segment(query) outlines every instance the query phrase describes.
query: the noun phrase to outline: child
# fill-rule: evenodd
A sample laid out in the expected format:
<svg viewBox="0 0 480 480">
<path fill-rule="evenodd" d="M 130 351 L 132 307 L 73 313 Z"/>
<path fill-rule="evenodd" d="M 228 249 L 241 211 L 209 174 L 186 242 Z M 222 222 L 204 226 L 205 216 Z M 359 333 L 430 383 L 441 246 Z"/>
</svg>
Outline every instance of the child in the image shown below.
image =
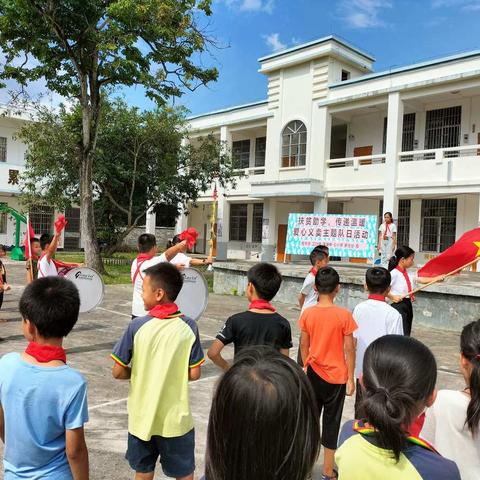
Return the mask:
<svg viewBox="0 0 480 480">
<path fill-rule="evenodd" d="M 147 314 L 144 307 L 144 302 L 142 298 L 142 289 L 145 270 L 162 262 L 169 262 L 178 254 L 186 249 L 186 242 L 181 242 L 170 248 L 157 257 L 157 250 L 156 237 L 152 234 L 145 233 L 139 236 L 138 241 L 138 247 L 139 253 L 136 259 L 132 262 L 131 271 L 131 278 L 133 285 L 132 312 L 132 319 L 143 316 Z"/>
<path fill-rule="evenodd" d="M 31 283 L 35 279 L 38 277 L 38 261 L 42 253 L 42 249 L 40 244 L 40 240 L 35 237 L 30 239 L 30 245 L 32 257 L 31 260 L 27 260 L 26 264 L 27 276 L 27 284 Z"/>
<path fill-rule="evenodd" d="M 291 328 L 289 322 L 275 311 L 275 309 L 270 303 L 280 288 L 282 280 L 281 274 L 274 265 L 262 262 L 251 267 L 247 273 L 248 282 L 246 291 L 246 295 L 250 303 L 247 311 L 236 314 L 227 319 L 226 323 L 213 342 L 208 352 L 208 356 L 217 366 L 226 371 L 230 368 L 230 364 L 222 357 L 221 352 L 226 344 L 234 343 L 234 357 L 243 348 L 248 345 L 257 346 L 268 345 L 273 347 L 289 357 L 289 350 L 292 346 Z"/>
<path fill-rule="evenodd" d="M 480 320 L 467 324 L 462 330 L 460 342 L 461 351 L 460 358 L 460 365 L 465 381 L 466 387 L 463 391 L 445 390 L 439 390 L 434 404 L 427 410 L 424 426 L 420 436 L 433 444 L 441 454 L 457 463 L 463 480 L 478 480 L 480 476 L 480 445 L 478 438 L 480 427 Z"/>
<path fill-rule="evenodd" d="M 1 309 L 3 304 L 4 296 L 4 292 L 10 290 L 11 288 L 9 284 L 8 286 L 7 279 L 6 270 L 4 265 L 1 259 L 2 258 L 6 257 L 7 251 L 6 253 L 6 249 L 4 245 L 0 245 L 0 311 Z"/>
<path fill-rule="evenodd" d="M 212 257 L 202 258 L 204 259 L 190 257 L 184 253 L 179 252 L 169 261 L 175 265 L 181 265 L 186 268 L 193 266 L 198 266 L 211 265 L 213 261 Z M 176 245 L 182 241 L 179 235 L 175 235 L 169 243 L 168 241 L 167 248 L 170 248 Z"/>
<path fill-rule="evenodd" d="M 29 343 L 23 354 L 9 353 L 0 360 L 0 435 L 5 444 L 4 459 L 5 479 L 89 480 L 88 454 L 84 436 L 84 424 L 88 421 L 87 392 L 86 382 L 80 373 L 66 365 L 65 351 L 62 347 L 63 338 L 70 333 L 78 318 L 80 302 L 78 290 L 70 281 L 55 276 L 36 280 L 26 287 L 20 300 L 19 307 L 22 318 L 23 334 Z"/>
<path fill-rule="evenodd" d="M 320 434 L 315 397 L 307 378 L 296 363 L 269 347 L 249 347 L 242 350 L 231 369 L 220 380 L 213 398 L 208 427 L 206 461 L 206 480 L 263 480 L 268 479 L 305 480 L 309 478 L 320 449 Z M 248 429 L 248 440 L 246 441 L 246 429 Z"/>
<path fill-rule="evenodd" d="M 339 468 L 339 476 L 341 480 L 403 479 L 444 480 L 460 480 L 458 469 L 454 462 L 444 459 L 426 442 L 416 437 L 411 437 L 404 427 L 411 424 L 427 406 L 432 405 L 435 399 L 435 386 L 437 375 L 437 365 L 432 352 L 420 342 L 412 338 L 398 335 L 388 335 L 377 339 L 365 351 L 361 383 L 364 390 L 363 408 L 365 413 L 365 421 L 351 421 L 343 426 L 339 441 L 340 446 L 336 454 L 336 461 Z"/>
<path fill-rule="evenodd" d="M 369 293 L 368 300 L 362 302 L 356 306 L 353 312 L 353 317 L 359 328 L 353 333 L 356 340 L 356 361 L 355 366 L 356 388 L 355 411 L 355 418 L 362 418 L 359 408 L 362 397 L 362 391 L 358 384 L 362 374 L 363 359 L 366 348 L 375 340 L 380 337 L 389 334 L 403 335 L 402 317 L 399 312 L 386 303 L 385 298 L 390 291 L 391 275 L 385 268 L 379 267 L 368 268 L 366 275 L 366 286 Z"/>
<path fill-rule="evenodd" d="M 189 404 L 188 381 L 199 379 L 204 358 L 196 323 L 191 319 L 183 316 L 174 302 L 183 286 L 183 277 L 176 267 L 168 263 L 163 262 L 146 269 L 143 284 L 143 299 L 148 315 L 132 320 L 111 355 L 114 361 L 113 376 L 118 379 L 131 379 L 128 403 L 128 447 L 126 456 L 130 465 L 136 472 L 136 479 L 153 480 L 156 461 L 159 457 L 165 475 L 184 480 L 192 480 L 195 467 L 194 449 L 195 443 L 194 426 Z"/>
<path fill-rule="evenodd" d="M 385 268 L 388 264 L 389 260 L 393 254 L 396 249 L 397 239 L 397 228 L 393 220 L 393 214 L 390 212 L 386 212 L 384 215 L 384 222 L 380 225 L 379 230 L 378 243 L 379 249 L 379 253 L 381 257 L 381 265 Z"/>
<path fill-rule="evenodd" d="M 355 356 L 353 333 L 357 327 L 350 311 L 334 305 L 334 300 L 339 291 L 340 281 L 337 271 L 330 267 L 324 267 L 317 272 L 315 284 L 320 297 L 317 305 L 305 310 L 299 320 L 299 326 L 301 330 L 300 346 L 303 362 L 306 367 L 307 375 L 315 392 L 320 415 L 323 409 L 322 442 L 324 449 L 324 460 L 322 480 L 330 480 L 336 478 L 334 470 L 334 457 L 345 397 L 353 395 L 355 388 L 354 378 Z"/>
<path fill-rule="evenodd" d="M 391 290 L 388 296 L 393 302 L 392 307 L 396 309 L 402 315 L 403 329 L 405 335 L 410 336 L 413 322 L 413 308 L 412 303 L 414 300 L 414 295 L 407 295 L 414 289 L 415 282 L 423 284 L 435 281 L 442 281 L 445 276 L 440 276 L 429 278 L 417 277 L 413 278 L 407 271 L 413 266 L 415 254 L 414 250 L 407 246 L 402 246 L 397 249 L 394 256 L 389 261 L 388 269 L 391 273 Z"/>
</svg>

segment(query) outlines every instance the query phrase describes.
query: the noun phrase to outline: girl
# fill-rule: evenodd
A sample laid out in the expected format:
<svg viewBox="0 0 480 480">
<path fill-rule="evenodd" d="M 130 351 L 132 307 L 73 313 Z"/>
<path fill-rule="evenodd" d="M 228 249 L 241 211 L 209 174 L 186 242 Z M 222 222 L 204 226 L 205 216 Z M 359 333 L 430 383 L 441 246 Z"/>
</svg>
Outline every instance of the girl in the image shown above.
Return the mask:
<svg viewBox="0 0 480 480">
<path fill-rule="evenodd" d="M 207 437 L 206 470 L 205 480 L 306 480 L 310 475 L 320 449 L 320 431 L 315 397 L 306 375 L 298 365 L 289 358 L 268 347 L 247 347 L 238 355 L 234 364 L 220 380 L 212 402 Z"/>
<path fill-rule="evenodd" d="M 379 252 L 381 256 L 381 265 L 385 267 L 388 263 L 389 259 L 393 254 L 396 248 L 397 242 L 397 228 L 393 221 L 393 216 L 391 212 L 386 212 L 384 215 L 384 223 L 382 223 L 379 229 L 379 237 L 378 242 L 379 248 Z"/>
<path fill-rule="evenodd" d="M 415 287 L 415 283 L 425 284 L 430 282 L 443 280 L 445 276 L 439 276 L 430 278 L 418 277 L 412 277 L 407 270 L 413 266 L 415 254 L 414 250 L 407 246 L 402 246 L 397 249 L 394 256 L 389 260 L 388 269 L 391 274 L 391 289 L 388 296 L 393 302 L 392 307 L 396 309 L 402 316 L 404 334 L 410 336 L 412 327 L 413 317 L 413 308 L 412 303 L 414 300 L 414 295 L 408 295 Z"/>
<path fill-rule="evenodd" d="M 479 439 L 480 431 L 480 319 L 465 326 L 462 331 L 460 342 L 461 346 L 460 365 L 465 381 L 466 387 L 463 391 L 445 390 L 440 390 L 433 406 L 427 410 L 425 422 L 421 436 L 434 444 L 441 454 L 457 463 L 463 480 L 476 480 L 480 478 L 480 443 Z"/>
<path fill-rule="evenodd" d="M 195 266 L 210 265 L 212 264 L 212 257 L 203 258 L 203 259 L 189 257 L 183 253 L 178 253 L 174 258 L 170 260 L 170 263 L 187 268 L 191 266 Z M 182 241 L 179 236 L 180 235 L 175 235 L 172 240 L 167 243 L 167 248 L 169 248 L 176 245 Z"/>
<path fill-rule="evenodd" d="M 361 421 L 350 421 L 343 427 L 339 441 L 341 445 L 336 454 L 336 460 L 339 470 L 339 480 L 382 480 L 387 479 L 460 480 L 460 474 L 455 463 L 442 457 L 426 442 L 409 434 L 405 426 L 411 425 L 427 406 L 431 406 L 435 399 L 435 386 L 437 375 L 437 365 L 432 352 L 422 343 L 412 338 L 398 335 L 386 335 L 375 340 L 366 350 L 363 365 L 363 376 L 360 381 L 364 392 L 362 407 L 365 418 Z"/>
</svg>

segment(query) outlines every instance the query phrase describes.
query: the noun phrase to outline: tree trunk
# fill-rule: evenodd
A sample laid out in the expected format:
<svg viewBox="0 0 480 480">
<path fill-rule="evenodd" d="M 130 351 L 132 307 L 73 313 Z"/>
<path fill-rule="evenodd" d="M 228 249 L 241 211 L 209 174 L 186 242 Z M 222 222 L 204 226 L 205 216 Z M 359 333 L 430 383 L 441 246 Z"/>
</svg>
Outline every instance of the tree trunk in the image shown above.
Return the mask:
<svg viewBox="0 0 480 480">
<path fill-rule="evenodd" d="M 80 210 L 81 238 L 83 242 L 85 254 L 85 262 L 87 266 L 96 270 L 100 273 L 105 273 L 103 262 L 100 254 L 100 250 L 97 238 L 94 216 L 92 178 L 92 170 L 93 156 L 92 154 L 84 156 L 82 151 L 81 155 L 84 157 L 80 159 Z"/>
</svg>

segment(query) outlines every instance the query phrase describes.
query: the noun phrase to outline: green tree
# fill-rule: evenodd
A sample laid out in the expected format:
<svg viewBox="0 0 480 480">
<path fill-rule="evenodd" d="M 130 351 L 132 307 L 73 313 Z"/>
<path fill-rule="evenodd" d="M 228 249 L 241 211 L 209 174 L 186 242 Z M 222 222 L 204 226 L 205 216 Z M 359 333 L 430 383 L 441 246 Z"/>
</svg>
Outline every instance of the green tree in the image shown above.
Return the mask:
<svg viewBox="0 0 480 480">
<path fill-rule="evenodd" d="M 93 170 L 104 91 L 120 86 L 141 85 L 148 96 L 160 103 L 171 97 L 180 96 L 184 88 L 191 89 L 217 78 L 217 69 L 198 66 L 195 61 L 198 54 L 206 50 L 209 41 L 198 26 L 202 17 L 211 15 L 210 0 L 0 0 L 0 47 L 6 56 L 4 68 L 0 75 L 0 79 L 14 79 L 22 85 L 44 77 L 48 89 L 64 97 L 79 101 L 81 116 L 81 141 L 76 147 L 76 166 L 79 180 L 78 193 L 81 212 L 81 229 L 87 264 L 103 272 L 103 267 L 97 242 L 93 202 Z"/>
<path fill-rule="evenodd" d="M 236 177 L 228 154 L 218 140 L 211 136 L 196 139 L 190 143 L 184 144 L 182 140 L 188 136 L 184 109 L 160 108 L 144 112 L 128 106 L 121 99 L 111 103 L 105 102 L 99 125 L 96 157 L 92 173 L 94 208 L 98 224 L 109 245 L 110 253 L 118 248 L 126 236 L 143 220 L 148 208 L 175 207 L 188 201 L 195 202 L 200 194 L 212 186 L 212 179 L 216 179 L 223 186 L 234 186 Z M 82 138 L 80 107 L 69 110 L 62 106 L 58 112 L 38 104 L 34 121 L 27 122 L 17 135 L 27 145 L 26 170 L 22 177 L 24 202 L 28 205 L 46 203 L 61 209 L 77 204 L 79 200 L 79 172 L 77 166 L 77 151 Z"/>
</svg>

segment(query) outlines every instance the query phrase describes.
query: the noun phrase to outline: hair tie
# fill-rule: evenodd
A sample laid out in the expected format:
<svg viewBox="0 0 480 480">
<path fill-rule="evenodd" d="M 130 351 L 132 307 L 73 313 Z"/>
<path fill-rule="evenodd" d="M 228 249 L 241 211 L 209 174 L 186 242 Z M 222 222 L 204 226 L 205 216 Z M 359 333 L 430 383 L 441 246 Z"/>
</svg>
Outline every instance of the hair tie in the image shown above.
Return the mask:
<svg viewBox="0 0 480 480">
<path fill-rule="evenodd" d="M 480 353 L 478 354 L 476 354 L 475 357 L 476 360 L 480 360 Z"/>
<path fill-rule="evenodd" d="M 385 388 L 381 386 L 380 386 L 375 390 L 375 394 L 381 394 L 388 400 L 390 400 L 391 399 L 390 394 L 390 392 Z"/>
</svg>

